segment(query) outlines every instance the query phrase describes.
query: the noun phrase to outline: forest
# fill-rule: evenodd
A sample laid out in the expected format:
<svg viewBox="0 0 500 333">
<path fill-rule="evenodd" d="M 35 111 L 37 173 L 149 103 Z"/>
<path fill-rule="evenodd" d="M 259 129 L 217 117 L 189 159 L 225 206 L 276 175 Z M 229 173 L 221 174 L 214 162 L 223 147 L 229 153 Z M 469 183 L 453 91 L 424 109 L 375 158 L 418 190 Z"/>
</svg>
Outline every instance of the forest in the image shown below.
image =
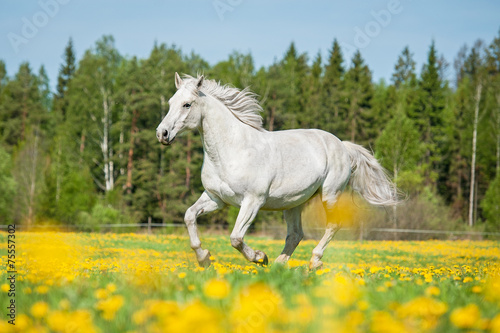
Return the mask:
<svg viewBox="0 0 500 333">
<path fill-rule="evenodd" d="M 240 88 L 249 87 L 258 94 L 262 106 L 265 128 L 270 131 L 298 128 L 319 128 L 332 133 L 341 139 L 362 144 L 374 153 L 406 196 L 406 200 L 396 214 L 388 209 L 371 221 L 374 225 L 415 229 L 467 230 L 498 232 L 500 225 L 500 32 L 494 39 L 463 46 L 453 60 L 445 59 L 434 42 L 430 41 L 425 64 L 416 64 L 410 46 L 404 48 L 396 60 L 390 82 L 374 82 L 370 68 L 358 50 L 351 59 L 345 59 L 340 44 L 334 39 L 327 58 L 299 52 L 293 42 L 282 56 L 266 67 L 256 68 L 251 54 L 232 52 L 226 60 L 211 65 L 195 52 L 187 53 L 173 45 L 155 44 L 146 60 L 120 54 L 112 36 L 103 36 L 77 60 L 71 38 L 64 49 L 55 92 L 51 87 L 45 68 L 35 69 L 23 62 L 16 73 L 7 73 L 5 63 L 0 59 L 0 224 L 16 223 L 27 228 L 43 225 L 65 225 L 80 230 L 99 230 L 99 225 L 141 223 L 183 224 L 184 212 L 203 192 L 200 176 L 203 159 L 203 150 L 199 134 L 194 132 L 184 134 L 168 147 L 158 144 L 154 130 L 168 111 L 168 99 L 175 93 L 174 73 L 203 74 L 207 77 Z M 237 209 L 227 208 L 200 219 L 202 225 L 226 228 L 234 222 Z M 281 223 L 281 213 L 260 213 L 256 225 Z"/>
</svg>

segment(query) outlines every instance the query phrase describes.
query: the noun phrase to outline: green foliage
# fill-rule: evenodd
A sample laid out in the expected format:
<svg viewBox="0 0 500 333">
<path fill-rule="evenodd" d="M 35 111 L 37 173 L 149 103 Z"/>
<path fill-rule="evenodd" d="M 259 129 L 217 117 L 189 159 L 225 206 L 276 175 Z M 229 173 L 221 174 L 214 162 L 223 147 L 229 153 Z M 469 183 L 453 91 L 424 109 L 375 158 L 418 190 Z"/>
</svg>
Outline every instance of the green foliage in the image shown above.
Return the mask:
<svg viewBox="0 0 500 333">
<path fill-rule="evenodd" d="M 16 189 L 16 183 L 11 173 L 12 165 L 11 157 L 4 148 L 0 145 L 0 182 L 1 186 L 0 197 L 0 224 L 7 224 L 12 222 L 13 216 L 12 217 L 13 212 L 12 208 L 13 204 L 13 200 L 15 195 Z"/>
<path fill-rule="evenodd" d="M 493 231 L 498 232 L 500 225 L 500 174 L 497 174 L 494 180 L 490 184 L 484 198 L 481 203 L 481 206 L 484 211 L 484 215 L 487 221 L 489 229 Z"/>
<path fill-rule="evenodd" d="M 367 146 L 371 144 L 375 138 L 377 129 L 369 125 L 374 121 L 374 116 L 372 108 L 373 89 L 371 73 L 367 65 L 365 65 L 360 52 L 358 50 L 354 55 L 352 61 L 352 65 L 345 75 L 345 84 L 347 105 L 347 109 L 345 119 L 345 125 L 346 131 L 342 137 L 344 139 L 359 143 Z"/>
<path fill-rule="evenodd" d="M 403 111 L 398 111 L 394 117 L 386 126 L 376 142 L 377 152 L 377 156 L 385 168 L 393 172 L 396 182 L 399 171 L 415 169 L 417 162 L 421 157 L 423 152 L 423 148 L 419 138 L 419 134 L 415 127 L 414 122 L 405 115 Z"/>
<path fill-rule="evenodd" d="M 91 213 L 83 212 L 85 211 L 80 212 L 77 221 L 77 225 L 80 230 L 87 231 L 98 231 L 102 228 L 98 225 L 105 224 L 110 225 L 121 224 L 127 221 L 126 220 L 125 217 L 116 209 L 109 205 L 104 205 L 98 202 L 92 209 Z M 110 228 L 103 227 L 103 230 L 110 230 Z"/>
<path fill-rule="evenodd" d="M 186 133 L 178 137 L 174 146 L 164 147 L 156 142 L 154 130 L 168 112 L 168 100 L 176 91 L 173 80 L 175 72 L 194 75 L 200 72 L 213 79 L 241 88 L 248 86 L 261 97 L 265 129 L 276 131 L 297 128 L 318 128 L 331 132 L 342 140 L 350 140 L 374 150 L 385 168 L 394 173 L 398 186 L 410 195 L 412 202 L 447 219 L 444 213 L 450 205 L 454 221 L 464 220 L 470 188 L 472 127 L 477 83 L 483 84 L 479 107 L 478 146 L 476 166 L 478 201 L 485 200 L 478 211 L 478 219 L 492 220 L 490 201 L 492 184 L 500 166 L 500 34 L 488 45 L 477 42 L 472 48 L 463 47 L 455 62 L 457 77 L 455 89 L 451 89 L 443 75 L 446 66 L 433 41 L 420 76 L 415 73 L 416 64 L 409 47 L 405 47 L 396 61 L 390 85 L 383 81 L 373 83 L 371 71 L 358 50 L 351 59 L 344 59 L 340 45 L 335 39 L 327 57 L 323 59 L 320 52 L 313 58 L 299 51 L 294 43 L 271 66 L 256 68 L 251 54 L 235 52 L 212 66 L 196 53 L 185 54 L 178 47 L 155 44 L 147 58 L 124 57 L 117 50 L 112 36 L 104 36 L 77 61 L 71 38 L 65 48 L 57 82 L 57 90 L 53 94 L 43 65 L 35 75 L 27 62 L 22 64 L 17 72 L 9 78 L 4 62 L 0 60 L 0 141 L 1 145 L 0 178 L 4 180 L 0 197 L 0 214 L 8 219 L 18 222 L 58 221 L 65 224 L 89 225 L 89 230 L 104 221 L 163 222 L 183 223 L 184 211 L 196 201 L 203 189 L 200 173 L 203 161 L 203 147 L 198 133 Z M 199 218 L 202 224 L 215 224 L 232 227 L 238 211 L 235 207 Z M 255 223 L 282 223 L 279 213 L 263 213 Z M 429 200 L 428 192 L 439 201 Z"/>
</svg>

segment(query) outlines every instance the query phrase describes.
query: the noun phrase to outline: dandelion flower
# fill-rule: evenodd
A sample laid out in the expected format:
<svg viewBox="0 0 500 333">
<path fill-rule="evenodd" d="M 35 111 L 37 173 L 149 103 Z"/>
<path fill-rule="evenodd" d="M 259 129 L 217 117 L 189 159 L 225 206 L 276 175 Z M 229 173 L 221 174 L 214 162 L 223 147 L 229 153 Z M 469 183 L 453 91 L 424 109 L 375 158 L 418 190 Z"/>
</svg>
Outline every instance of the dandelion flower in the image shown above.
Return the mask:
<svg viewBox="0 0 500 333">
<path fill-rule="evenodd" d="M 48 304 L 46 302 L 40 301 L 32 305 L 31 310 L 31 314 L 36 318 L 41 318 L 45 317 L 48 312 L 49 308 Z"/>
<path fill-rule="evenodd" d="M 212 279 L 208 281 L 207 281 L 204 286 L 204 292 L 207 297 L 215 299 L 222 299 L 228 296 L 230 290 L 230 286 L 228 282 L 226 280 L 216 279 Z"/>
<path fill-rule="evenodd" d="M 474 327 L 477 322 L 479 321 L 480 317 L 480 311 L 476 304 L 470 304 L 464 307 L 455 309 L 450 315 L 450 320 L 453 324 L 455 326 L 459 328 L 470 328 Z"/>
</svg>

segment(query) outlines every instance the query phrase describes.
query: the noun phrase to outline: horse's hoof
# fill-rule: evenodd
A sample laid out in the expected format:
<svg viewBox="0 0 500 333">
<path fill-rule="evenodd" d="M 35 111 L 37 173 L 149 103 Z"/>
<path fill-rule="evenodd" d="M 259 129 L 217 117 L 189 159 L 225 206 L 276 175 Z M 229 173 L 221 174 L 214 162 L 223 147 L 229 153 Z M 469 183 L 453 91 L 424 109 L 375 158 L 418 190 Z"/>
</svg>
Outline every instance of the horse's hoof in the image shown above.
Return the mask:
<svg viewBox="0 0 500 333">
<path fill-rule="evenodd" d="M 315 260 L 310 262 L 309 267 L 310 270 L 315 270 L 322 269 L 323 265 L 323 262 L 321 260 L 317 259 Z"/>
<path fill-rule="evenodd" d="M 263 252 L 258 250 L 256 250 L 256 256 L 255 263 L 259 264 L 260 265 L 268 265 L 268 259 L 267 255 Z"/>
<path fill-rule="evenodd" d="M 204 267 L 209 267 L 211 264 L 211 258 L 210 260 L 211 255 L 209 251 L 207 250 L 203 250 L 203 254 L 200 258 L 196 258 L 198 259 L 199 266 Z"/>
<path fill-rule="evenodd" d="M 275 259 L 275 264 L 284 264 L 288 261 L 290 257 L 289 256 L 285 254 L 282 254 Z"/>
</svg>

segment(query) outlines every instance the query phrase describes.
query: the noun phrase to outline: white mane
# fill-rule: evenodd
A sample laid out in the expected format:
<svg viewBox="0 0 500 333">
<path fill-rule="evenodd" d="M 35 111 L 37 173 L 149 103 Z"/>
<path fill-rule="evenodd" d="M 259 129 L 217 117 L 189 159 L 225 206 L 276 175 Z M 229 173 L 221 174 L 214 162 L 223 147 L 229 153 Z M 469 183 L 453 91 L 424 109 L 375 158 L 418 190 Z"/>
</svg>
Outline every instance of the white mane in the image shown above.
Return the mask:
<svg viewBox="0 0 500 333">
<path fill-rule="evenodd" d="M 200 90 L 205 94 L 211 95 L 223 103 L 232 113 L 235 117 L 245 124 L 260 130 L 263 130 L 263 120 L 260 114 L 263 110 L 257 99 L 257 95 L 250 91 L 248 87 L 242 90 L 226 85 L 222 85 L 214 80 L 205 79 Z M 187 75 L 183 75 L 186 80 L 186 85 L 192 82 L 194 83 L 200 78 L 199 74 L 196 80 L 194 77 Z"/>
</svg>

